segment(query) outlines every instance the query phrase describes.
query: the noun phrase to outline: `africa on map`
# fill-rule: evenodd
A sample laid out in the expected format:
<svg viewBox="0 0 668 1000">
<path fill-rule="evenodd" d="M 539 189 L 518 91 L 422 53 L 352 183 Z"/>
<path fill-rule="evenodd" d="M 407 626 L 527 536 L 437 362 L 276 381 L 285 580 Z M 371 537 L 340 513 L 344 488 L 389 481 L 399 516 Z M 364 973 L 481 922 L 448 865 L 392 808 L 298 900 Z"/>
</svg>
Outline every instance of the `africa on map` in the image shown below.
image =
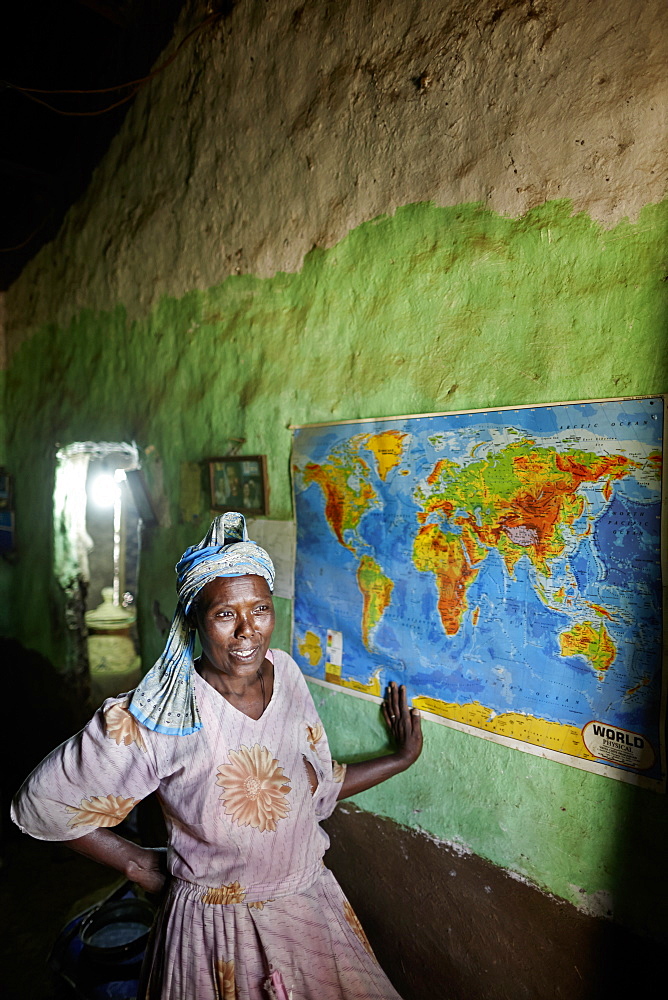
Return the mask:
<svg viewBox="0 0 668 1000">
<path fill-rule="evenodd" d="M 428 717 L 467 732 L 575 766 L 662 790 L 665 786 L 665 687 L 662 667 L 661 552 L 663 397 L 653 397 L 396 418 L 295 428 L 292 460 L 297 529 L 293 655 L 307 676 L 357 695 L 380 697 L 390 679 L 406 684 L 409 697 Z"/>
</svg>

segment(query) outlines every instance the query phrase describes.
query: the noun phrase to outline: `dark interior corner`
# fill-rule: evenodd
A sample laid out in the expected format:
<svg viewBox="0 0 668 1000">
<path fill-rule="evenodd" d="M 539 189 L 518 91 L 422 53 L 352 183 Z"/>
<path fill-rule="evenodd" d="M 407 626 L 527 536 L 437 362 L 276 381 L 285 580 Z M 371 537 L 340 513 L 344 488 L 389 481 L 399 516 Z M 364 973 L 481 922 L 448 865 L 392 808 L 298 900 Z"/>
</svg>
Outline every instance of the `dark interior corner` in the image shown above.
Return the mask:
<svg viewBox="0 0 668 1000">
<path fill-rule="evenodd" d="M 63 0 L 57 3 L 38 0 L 30 5 L 13 4 L 4 12 L 0 52 L 0 113 L 3 122 L 0 159 L 0 290 L 8 288 L 40 247 L 55 237 L 68 209 L 85 191 L 92 173 L 126 116 L 131 100 L 102 114 L 96 114 L 128 95 L 128 88 L 100 94 L 21 93 L 11 85 L 29 88 L 91 90 L 112 87 L 146 75 L 170 39 L 184 0 Z M 56 112 L 37 102 L 50 103 Z"/>
</svg>

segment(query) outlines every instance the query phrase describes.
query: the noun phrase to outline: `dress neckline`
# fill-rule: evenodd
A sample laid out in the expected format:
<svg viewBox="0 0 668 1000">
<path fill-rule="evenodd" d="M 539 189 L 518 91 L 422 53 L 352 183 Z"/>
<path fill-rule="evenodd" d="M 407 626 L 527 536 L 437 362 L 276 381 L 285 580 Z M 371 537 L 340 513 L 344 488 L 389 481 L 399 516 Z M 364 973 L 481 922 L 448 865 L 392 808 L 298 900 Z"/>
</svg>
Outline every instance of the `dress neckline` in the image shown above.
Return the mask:
<svg viewBox="0 0 668 1000">
<path fill-rule="evenodd" d="M 277 691 L 280 685 L 280 672 L 277 668 L 276 659 L 271 649 L 268 650 L 265 658 L 269 660 L 272 664 L 274 673 L 272 694 L 261 715 L 257 720 L 243 712 L 226 699 L 221 693 L 200 675 L 196 668 L 194 668 L 195 680 L 196 685 L 202 685 L 217 698 L 221 700 L 227 708 L 241 716 L 244 719 L 252 723 L 258 723 L 265 719 L 276 700 L 277 695 Z"/>
</svg>

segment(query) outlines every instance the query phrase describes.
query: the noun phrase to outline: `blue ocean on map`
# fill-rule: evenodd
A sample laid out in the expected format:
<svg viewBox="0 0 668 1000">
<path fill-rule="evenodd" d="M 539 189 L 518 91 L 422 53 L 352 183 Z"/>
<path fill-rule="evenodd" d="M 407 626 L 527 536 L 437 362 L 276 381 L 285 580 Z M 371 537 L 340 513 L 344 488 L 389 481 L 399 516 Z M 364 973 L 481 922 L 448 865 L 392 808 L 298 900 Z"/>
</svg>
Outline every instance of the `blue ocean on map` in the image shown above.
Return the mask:
<svg viewBox="0 0 668 1000">
<path fill-rule="evenodd" d="M 661 465 L 664 401 L 659 397 L 378 420 L 299 428 L 294 431 L 293 458 L 297 538 L 293 654 L 307 676 L 370 689 L 375 678 L 382 691 L 390 679 L 407 685 L 408 694 L 459 707 L 479 703 L 495 715 L 513 713 L 581 730 L 592 719 L 642 735 L 654 748 L 654 765 L 643 764 L 644 778 L 662 777 L 661 540 Z M 340 664 L 327 651 L 327 638 L 340 632 Z"/>
</svg>

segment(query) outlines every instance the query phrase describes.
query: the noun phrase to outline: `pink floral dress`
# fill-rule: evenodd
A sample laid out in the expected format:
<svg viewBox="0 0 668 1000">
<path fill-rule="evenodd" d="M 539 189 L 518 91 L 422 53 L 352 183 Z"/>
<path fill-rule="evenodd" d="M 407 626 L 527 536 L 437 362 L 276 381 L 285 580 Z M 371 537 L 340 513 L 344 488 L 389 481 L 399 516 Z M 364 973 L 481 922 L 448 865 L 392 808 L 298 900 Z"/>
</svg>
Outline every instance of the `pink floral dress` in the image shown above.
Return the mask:
<svg viewBox="0 0 668 1000">
<path fill-rule="evenodd" d="M 168 864 L 172 877 L 144 965 L 144 997 L 153 1000 L 400 1000 L 378 965 L 353 910 L 322 859 L 330 841 L 318 823 L 333 811 L 346 770 L 332 759 L 324 731 L 301 671 L 287 653 L 274 649 L 274 691 L 260 720 L 253 720 L 232 706 L 197 674 L 194 688 L 204 728 L 186 737 L 161 735 L 143 728 L 127 710 L 129 695 L 107 700 L 84 730 L 48 756 L 25 782 L 14 803 L 12 816 L 23 831 L 43 840 L 71 841 L 97 828 L 116 826 L 143 797 L 156 790 L 169 831 Z M 312 794 L 305 760 L 313 767 L 319 784 Z"/>
</svg>

